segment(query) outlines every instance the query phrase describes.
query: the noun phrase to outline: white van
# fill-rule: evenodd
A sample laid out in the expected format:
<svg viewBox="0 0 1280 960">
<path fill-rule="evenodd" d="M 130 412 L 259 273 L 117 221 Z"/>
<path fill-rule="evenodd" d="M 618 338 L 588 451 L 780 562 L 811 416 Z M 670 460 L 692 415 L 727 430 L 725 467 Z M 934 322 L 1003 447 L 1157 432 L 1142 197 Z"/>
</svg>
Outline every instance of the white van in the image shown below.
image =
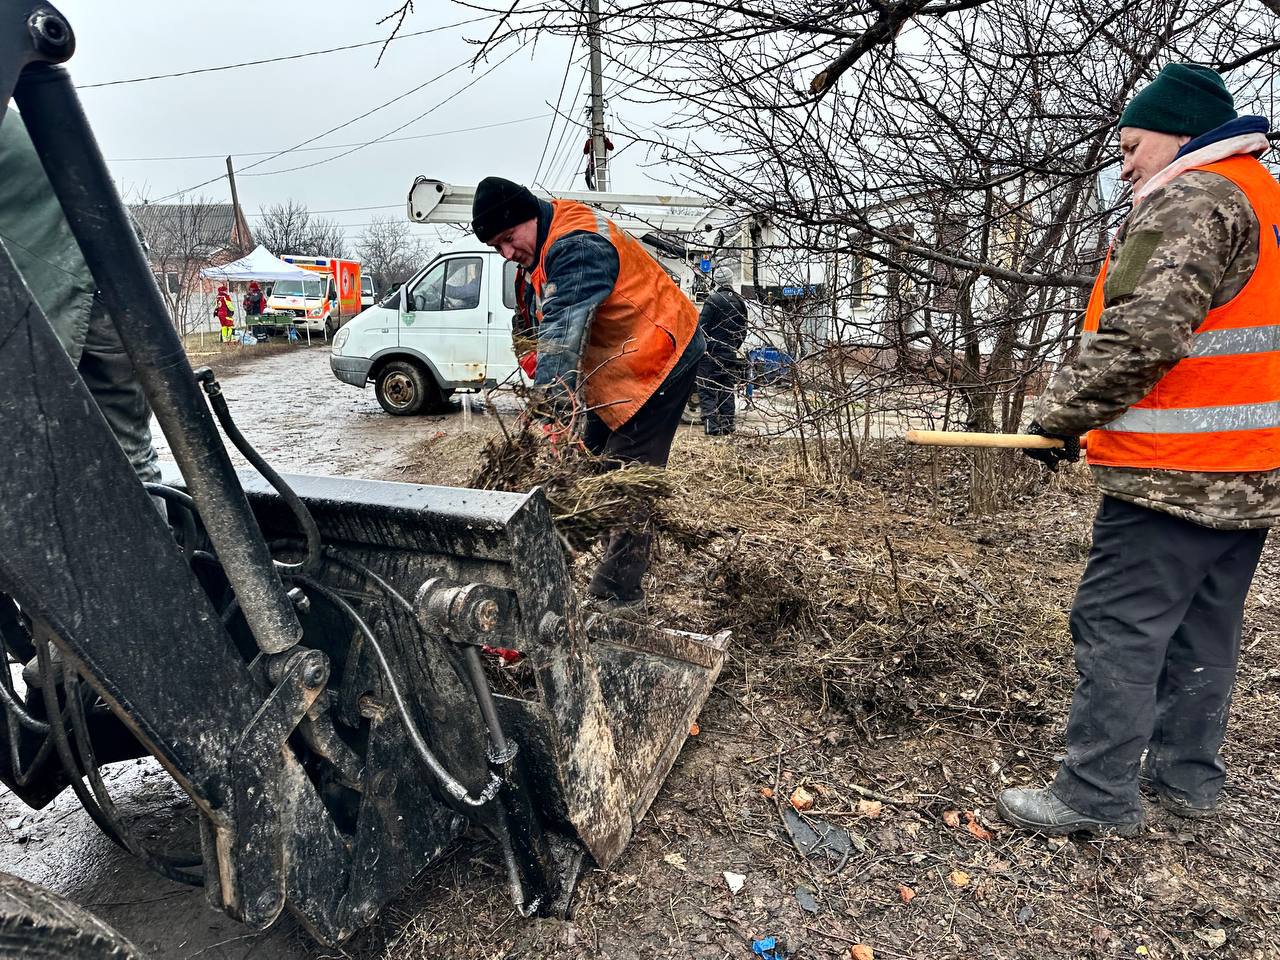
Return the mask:
<svg viewBox="0 0 1280 960">
<path fill-rule="evenodd" d="M 521 376 L 511 343 L 512 323 L 516 308 L 514 280 L 517 266 L 505 262 L 493 249 L 470 237 L 451 244 L 408 282 L 377 305 L 365 310 L 338 331 L 331 344 L 331 369 L 340 381 L 362 388 L 373 382 L 378 402 L 391 415 L 408 416 L 441 406 L 456 390 L 475 391 Z"/>
</svg>

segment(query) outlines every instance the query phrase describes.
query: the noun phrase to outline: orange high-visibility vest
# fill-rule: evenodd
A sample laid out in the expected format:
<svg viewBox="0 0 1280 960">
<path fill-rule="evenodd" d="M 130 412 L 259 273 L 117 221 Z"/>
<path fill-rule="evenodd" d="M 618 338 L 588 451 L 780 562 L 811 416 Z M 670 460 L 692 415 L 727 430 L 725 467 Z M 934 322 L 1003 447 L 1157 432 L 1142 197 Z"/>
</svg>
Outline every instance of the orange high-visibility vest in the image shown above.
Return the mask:
<svg viewBox="0 0 1280 960">
<path fill-rule="evenodd" d="M 636 240 L 594 209 L 576 201 L 553 200 L 553 215 L 538 264 L 529 277 L 538 301 L 537 316 L 542 319 L 543 291 L 547 281 L 545 266 L 546 254 L 557 240 L 575 230 L 605 235 L 617 252 L 620 270 L 612 292 L 597 306 L 581 361 L 580 376 L 588 406 L 614 431 L 628 421 L 660 386 L 694 336 L 699 318 L 695 307 L 663 269 Z"/>
<path fill-rule="evenodd" d="M 1243 190 L 1259 221 L 1259 260 L 1244 288 L 1228 302 L 1211 310 L 1193 334 L 1189 354 L 1164 375 L 1150 393 L 1115 420 L 1088 434 L 1087 451 L 1089 464 L 1182 471 L 1231 472 L 1266 471 L 1280 467 L 1280 185 L 1256 158 L 1240 155 L 1195 168 L 1223 176 Z M 1084 322 L 1084 343 L 1097 334 L 1104 307 L 1104 286 L 1111 257 L 1109 252 L 1090 295 Z"/>
</svg>

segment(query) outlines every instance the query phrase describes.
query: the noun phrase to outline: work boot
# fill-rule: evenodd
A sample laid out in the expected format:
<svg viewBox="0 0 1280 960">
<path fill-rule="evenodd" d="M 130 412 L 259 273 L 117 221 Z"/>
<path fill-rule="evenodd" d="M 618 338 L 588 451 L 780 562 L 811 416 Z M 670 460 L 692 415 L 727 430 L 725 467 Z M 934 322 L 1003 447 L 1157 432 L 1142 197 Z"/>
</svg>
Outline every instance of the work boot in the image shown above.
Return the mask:
<svg viewBox="0 0 1280 960">
<path fill-rule="evenodd" d="M 1215 816 L 1218 811 L 1218 798 L 1201 801 L 1192 801 L 1180 795 L 1178 791 L 1160 782 L 1153 774 L 1145 756 L 1139 774 L 1139 787 L 1145 792 L 1153 796 L 1162 808 L 1173 815 L 1186 819 L 1205 819 Z"/>
<path fill-rule="evenodd" d="M 1163 809 L 1177 817 L 1198 820 L 1210 818 L 1216 815 L 1218 811 L 1218 803 L 1216 799 L 1207 801 L 1193 802 L 1176 796 L 1173 791 L 1157 784 L 1155 788 L 1158 802 Z"/>
<path fill-rule="evenodd" d="M 1048 835 L 1065 835 L 1077 832 L 1084 832 L 1099 836 L 1112 835 L 1129 836 L 1138 832 L 1142 826 L 1141 818 L 1131 821 L 1110 821 L 1088 816 L 1068 806 L 1047 788 L 1011 788 L 1001 792 L 997 800 L 997 811 L 1003 820 L 1018 828 Z"/>
<path fill-rule="evenodd" d="M 589 595 L 585 601 L 584 606 L 590 612 L 601 613 L 611 617 L 633 620 L 641 620 L 647 612 L 647 605 L 646 598 L 642 595 L 633 599 L 623 599 L 613 596 L 605 596 Z"/>
</svg>

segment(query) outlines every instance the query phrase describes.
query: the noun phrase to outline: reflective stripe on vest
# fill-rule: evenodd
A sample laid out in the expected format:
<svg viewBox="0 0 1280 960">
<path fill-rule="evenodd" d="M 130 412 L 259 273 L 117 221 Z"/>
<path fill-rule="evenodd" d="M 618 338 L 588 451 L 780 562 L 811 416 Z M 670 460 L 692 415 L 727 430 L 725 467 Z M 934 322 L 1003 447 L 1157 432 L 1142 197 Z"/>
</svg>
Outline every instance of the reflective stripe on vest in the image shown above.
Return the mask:
<svg viewBox="0 0 1280 960">
<path fill-rule="evenodd" d="M 1280 324 L 1263 326 L 1220 329 L 1203 331 L 1193 334 L 1188 358 L 1223 356 L 1262 353 L 1280 350 Z M 1079 341 L 1082 349 L 1092 343 L 1098 336 L 1095 332 L 1085 331 L 1080 336 Z"/>
<path fill-rule="evenodd" d="M 1227 303 L 1210 310 L 1191 338 L 1188 354 L 1163 376 L 1150 393 L 1115 420 L 1089 434 L 1087 449 L 1090 464 L 1154 469 L 1217 472 L 1242 472 L 1280 469 L 1280 238 L 1280 227 L 1280 185 L 1255 158 L 1238 156 L 1196 168 L 1225 177 L 1243 191 L 1260 223 L 1259 263 L 1241 291 Z M 1104 288 L 1111 257 L 1110 250 L 1091 293 L 1080 343 L 1084 350 L 1096 339 L 1105 305 Z"/>
<path fill-rule="evenodd" d="M 617 430 L 638 411 L 672 370 L 697 330 L 698 313 L 695 307 L 652 256 L 633 238 L 596 209 L 575 201 L 553 200 L 553 217 L 537 264 L 529 279 L 539 302 L 539 320 L 546 278 L 545 256 L 557 240 L 571 232 L 593 232 L 608 239 L 618 255 L 619 272 L 612 291 L 597 307 L 579 365 L 587 405 L 612 429 Z"/>
</svg>

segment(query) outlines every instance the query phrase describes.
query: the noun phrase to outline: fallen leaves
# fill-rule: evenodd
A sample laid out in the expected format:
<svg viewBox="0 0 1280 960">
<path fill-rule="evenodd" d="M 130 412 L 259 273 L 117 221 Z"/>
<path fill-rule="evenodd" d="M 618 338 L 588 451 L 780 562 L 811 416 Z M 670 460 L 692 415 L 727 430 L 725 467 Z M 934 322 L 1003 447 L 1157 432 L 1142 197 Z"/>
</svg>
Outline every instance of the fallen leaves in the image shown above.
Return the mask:
<svg viewBox="0 0 1280 960">
<path fill-rule="evenodd" d="M 900 882 L 897 886 L 897 891 L 901 900 L 904 904 L 908 904 L 916 897 L 916 890 Z"/>
<path fill-rule="evenodd" d="M 856 944 L 850 948 L 850 956 L 851 960 L 874 960 L 874 952 L 872 948 L 864 944 Z"/>
<path fill-rule="evenodd" d="M 1195 930 L 1194 935 L 1205 943 L 1212 951 L 1222 947 L 1227 943 L 1228 937 L 1224 928 L 1205 928 Z"/>
<path fill-rule="evenodd" d="M 689 736 L 697 737 L 700 733 L 700 725 L 696 722 L 690 723 L 689 732 Z"/>
<path fill-rule="evenodd" d="M 765 786 L 760 789 L 760 796 L 766 799 L 773 799 L 775 795 L 772 788 Z"/>
<path fill-rule="evenodd" d="M 950 873 L 948 878 L 951 884 L 958 888 L 962 888 L 968 886 L 971 881 L 970 875 L 964 871 L 956 869 Z"/>
<path fill-rule="evenodd" d="M 988 842 L 993 839 L 993 834 L 982 825 L 978 820 L 976 814 L 972 811 L 966 811 L 964 815 L 967 821 L 966 826 L 967 831 L 973 836 L 981 841 Z"/>
<path fill-rule="evenodd" d="M 864 799 L 857 802 L 857 814 L 870 818 L 876 818 L 880 816 L 883 810 L 883 804 L 881 801 Z"/>
<path fill-rule="evenodd" d="M 960 829 L 963 820 L 964 826 L 968 833 L 977 839 L 986 842 L 993 840 L 993 834 L 979 820 L 975 811 L 969 810 L 961 811 L 957 809 L 948 809 L 943 811 L 942 819 L 945 825 L 952 829 Z"/>
<path fill-rule="evenodd" d="M 790 796 L 790 804 L 798 811 L 804 812 L 812 809 L 814 805 L 814 798 L 812 794 L 802 786 L 796 788 Z"/>
<path fill-rule="evenodd" d="M 669 865 L 680 871 L 685 872 L 687 869 L 687 863 L 684 857 L 678 852 L 672 852 L 664 855 L 663 860 Z"/>
</svg>

